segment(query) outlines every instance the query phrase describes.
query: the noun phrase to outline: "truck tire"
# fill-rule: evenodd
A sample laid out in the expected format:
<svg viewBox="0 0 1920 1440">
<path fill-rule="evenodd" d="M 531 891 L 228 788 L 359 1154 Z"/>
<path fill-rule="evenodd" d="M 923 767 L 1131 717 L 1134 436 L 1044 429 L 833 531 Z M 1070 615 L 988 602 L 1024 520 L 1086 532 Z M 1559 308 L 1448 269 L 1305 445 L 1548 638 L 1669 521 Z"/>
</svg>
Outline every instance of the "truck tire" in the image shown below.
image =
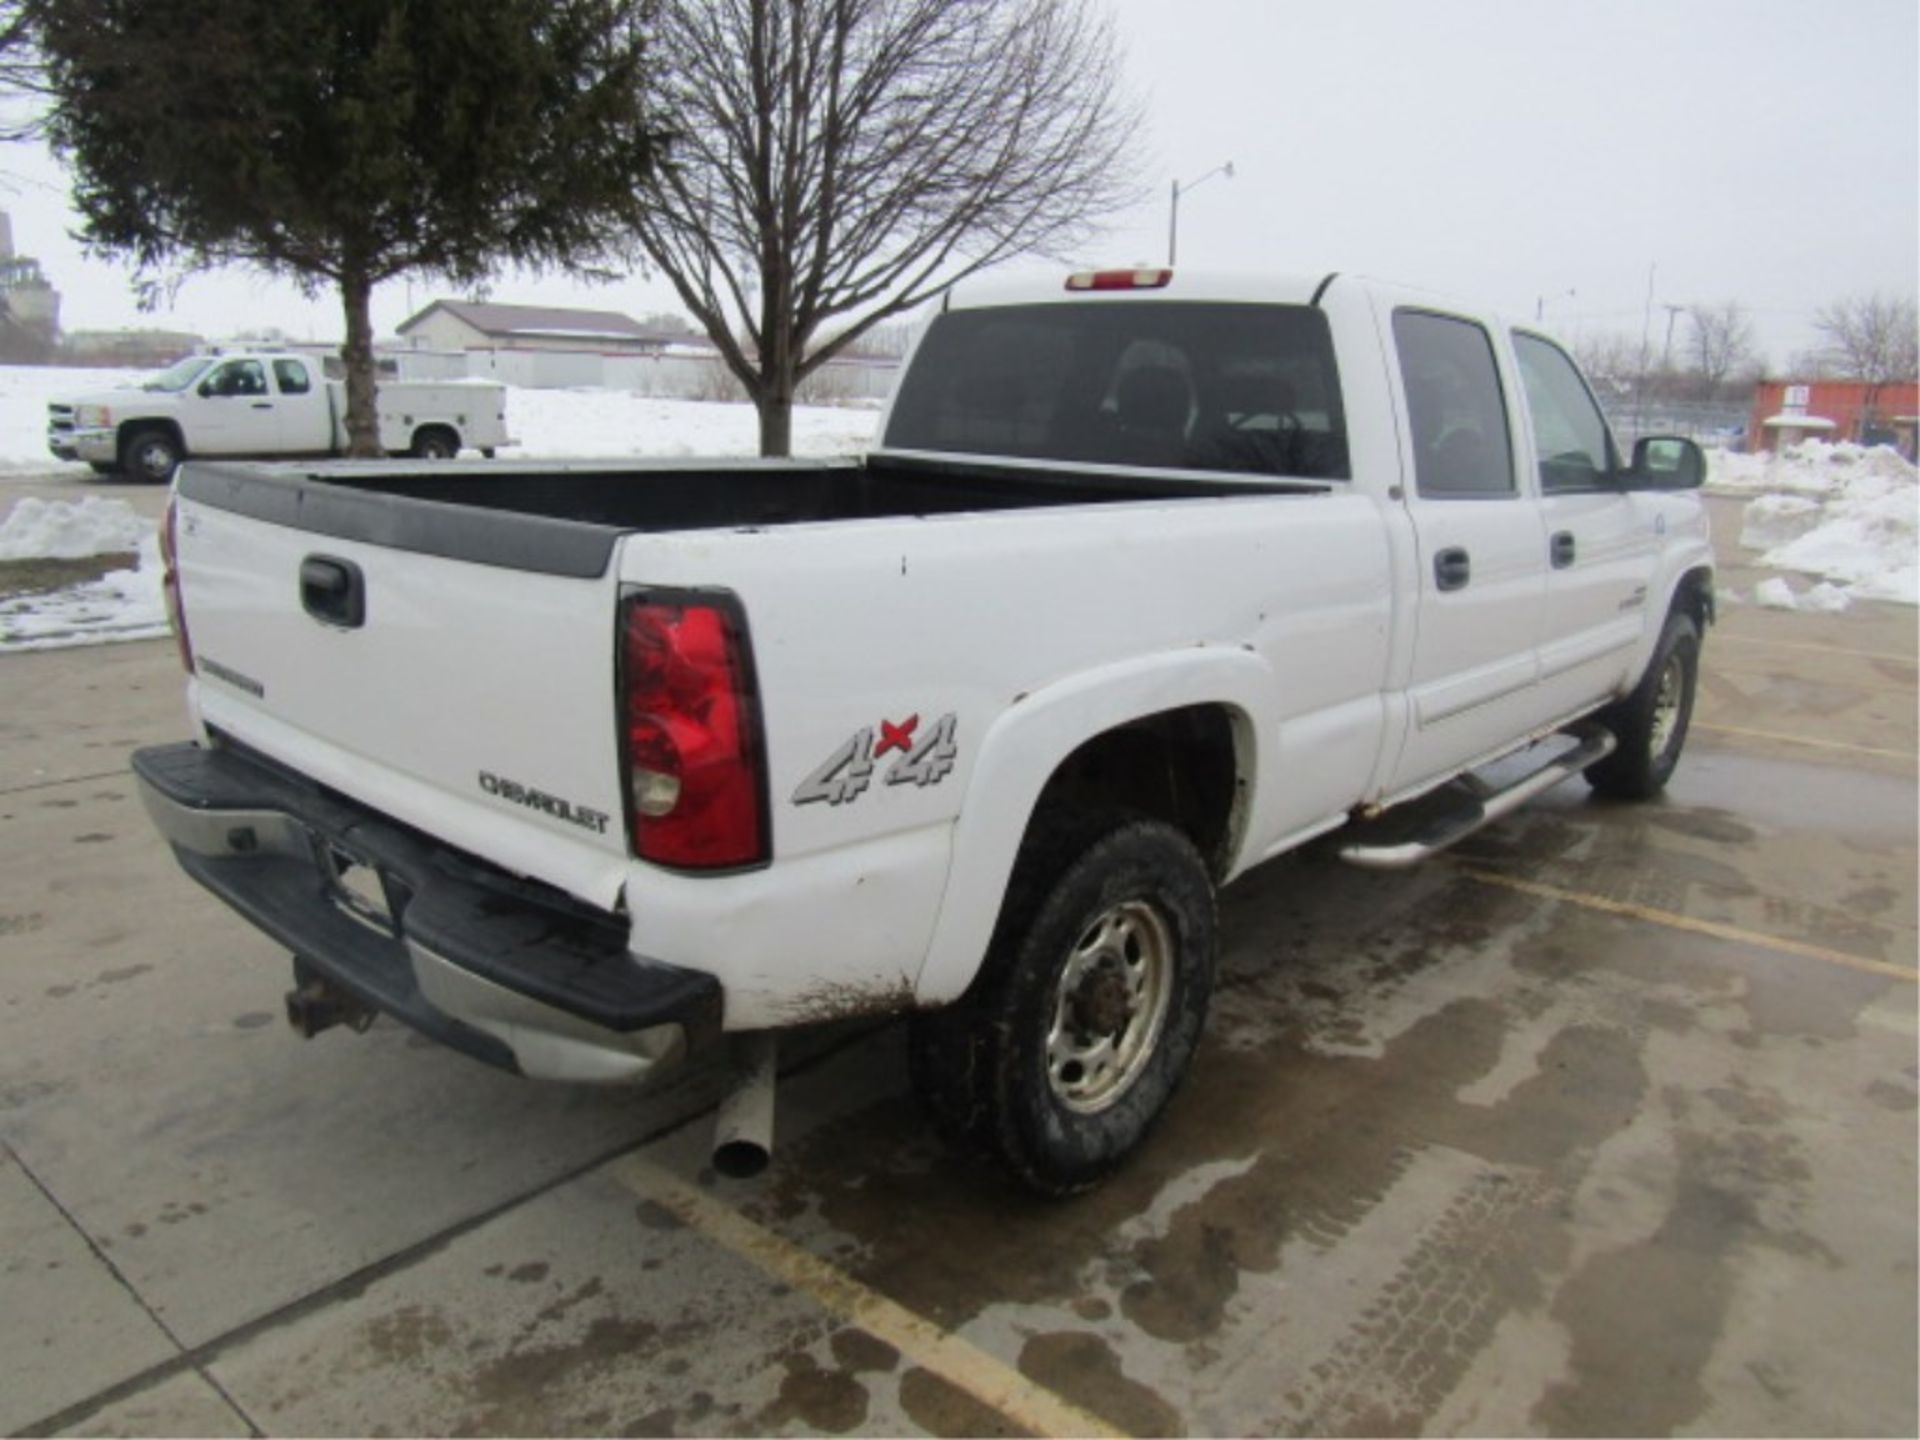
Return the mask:
<svg viewBox="0 0 1920 1440">
<path fill-rule="evenodd" d="M 1047 825 L 1021 849 L 1003 913 L 979 978 L 955 1005 L 915 1017 L 910 1029 L 910 1061 L 916 1088 L 949 1138 L 996 1154 L 1029 1187 L 1048 1196 L 1069 1195 L 1095 1185 L 1142 1142 L 1183 1078 L 1198 1042 L 1211 992 L 1218 944 L 1214 891 L 1205 863 L 1187 836 L 1159 820 L 1112 814 L 1076 823 Z"/>
<path fill-rule="evenodd" d="M 163 484 L 170 483 L 182 459 L 181 447 L 171 432 L 157 427 L 133 430 L 122 442 L 119 467 L 129 480 Z"/>
<path fill-rule="evenodd" d="M 446 460 L 455 458 L 460 448 L 457 435 L 442 426 L 426 426 L 415 432 L 409 453 L 414 458 L 425 460 Z"/>
<path fill-rule="evenodd" d="M 1609 756 L 1586 769 L 1585 777 L 1596 792 L 1616 799 L 1650 799 L 1664 787 L 1677 765 L 1688 731 L 1695 698 L 1700 650 L 1700 634 L 1692 617 L 1676 612 L 1668 617 L 1648 668 L 1633 693 L 1600 713 L 1597 718 L 1615 734 L 1619 747 Z"/>
</svg>

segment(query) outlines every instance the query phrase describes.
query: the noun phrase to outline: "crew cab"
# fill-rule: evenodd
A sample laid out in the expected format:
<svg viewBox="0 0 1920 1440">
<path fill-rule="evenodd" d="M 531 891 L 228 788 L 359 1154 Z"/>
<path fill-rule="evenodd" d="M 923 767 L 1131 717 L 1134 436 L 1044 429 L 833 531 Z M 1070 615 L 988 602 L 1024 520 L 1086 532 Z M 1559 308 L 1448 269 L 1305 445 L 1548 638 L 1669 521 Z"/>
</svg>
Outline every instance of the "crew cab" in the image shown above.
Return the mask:
<svg viewBox="0 0 1920 1440">
<path fill-rule="evenodd" d="M 1569 775 L 1613 796 L 1648 797 L 1664 784 L 1683 748 L 1713 591 L 1699 449 L 1686 439 L 1644 439 L 1623 455 L 1576 364 L 1548 334 L 1467 303 L 1350 276 L 1250 278 L 1144 269 L 954 290 L 919 334 L 870 454 L 838 461 L 711 461 L 584 466 L 278 467 L 191 460 L 168 509 L 168 588 L 189 680 L 192 739 L 133 757 L 147 806 L 188 872 L 295 956 L 289 1015 L 305 1033 L 385 1012 L 486 1061 L 554 1080 L 641 1083 L 724 1036 L 741 1077 L 721 1116 L 721 1167 L 750 1171 L 770 1146 L 772 1037 L 784 1028 L 859 1015 L 909 1014 L 913 1079 L 947 1134 L 995 1153 L 1032 1187 L 1055 1194 L 1091 1185 L 1141 1142 L 1195 1052 L 1215 971 L 1217 887 L 1319 836 L 1357 865 L 1410 865 Z"/>
<path fill-rule="evenodd" d="M 50 402 L 48 448 L 58 459 L 87 462 L 99 473 L 121 472 L 134 479 L 167 482 L 184 457 L 322 457 L 342 454 L 346 446 L 344 384 L 326 377 L 319 362 L 310 356 L 268 351 L 188 355 L 141 384 Z M 489 457 L 507 444 L 504 386 L 484 380 L 424 382 L 381 381 L 377 390 L 379 437 L 385 451 L 426 459 L 448 459 L 469 448 Z"/>
</svg>

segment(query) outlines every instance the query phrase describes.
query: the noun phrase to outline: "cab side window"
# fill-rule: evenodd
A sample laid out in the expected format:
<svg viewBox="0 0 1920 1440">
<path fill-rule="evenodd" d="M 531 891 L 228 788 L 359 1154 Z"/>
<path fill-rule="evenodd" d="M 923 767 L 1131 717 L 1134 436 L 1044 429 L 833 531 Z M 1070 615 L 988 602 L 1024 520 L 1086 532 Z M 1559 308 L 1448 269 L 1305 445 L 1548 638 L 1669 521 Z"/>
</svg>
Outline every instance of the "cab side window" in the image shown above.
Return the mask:
<svg viewBox="0 0 1920 1440">
<path fill-rule="evenodd" d="M 1415 457 L 1415 478 L 1419 495 L 1429 498 L 1495 498 L 1516 495 L 1517 489 L 1507 411 L 1490 337 L 1482 326 L 1461 318 L 1403 308 L 1394 313 L 1393 324 Z"/>
<path fill-rule="evenodd" d="M 217 368 L 203 385 L 203 392 L 209 396 L 224 397 L 264 395 L 268 393 L 264 367 L 257 361 L 230 361 Z"/>
<path fill-rule="evenodd" d="M 280 359 L 273 362 L 274 374 L 281 394 L 295 395 L 308 393 L 311 387 L 310 377 L 306 366 L 298 360 Z"/>
<path fill-rule="evenodd" d="M 1576 367 L 1558 347 L 1541 338 L 1517 332 L 1512 337 L 1535 438 L 1536 454 L 1543 490 L 1549 493 L 1600 488 L 1618 467 L 1605 419 Z"/>
</svg>

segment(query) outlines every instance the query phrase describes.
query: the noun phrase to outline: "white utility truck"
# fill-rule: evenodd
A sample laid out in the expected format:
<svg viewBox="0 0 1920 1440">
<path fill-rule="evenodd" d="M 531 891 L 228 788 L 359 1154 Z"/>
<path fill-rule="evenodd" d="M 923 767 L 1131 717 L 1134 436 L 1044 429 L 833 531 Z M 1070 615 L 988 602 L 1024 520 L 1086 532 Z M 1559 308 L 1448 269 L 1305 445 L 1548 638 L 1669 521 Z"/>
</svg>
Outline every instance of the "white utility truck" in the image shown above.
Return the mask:
<svg viewBox="0 0 1920 1440">
<path fill-rule="evenodd" d="M 49 403 L 48 449 L 59 459 L 86 461 L 100 474 L 120 472 L 133 479 L 165 483 L 187 457 L 260 458 L 326 457 L 343 453 L 346 447 L 344 384 L 327 378 L 315 358 L 282 352 L 231 352 L 188 356 L 137 386 L 93 393 Z M 448 459 L 469 448 L 489 457 L 512 442 L 506 434 L 505 386 L 487 380 L 382 381 L 377 390 L 379 437 L 385 451 L 426 459 Z"/>
<path fill-rule="evenodd" d="M 1032 1187 L 1057 1194 L 1092 1184 L 1140 1142 L 1194 1055 L 1215 971 L 1217 886 L 1320 835 L 1359 866 L 1409 865 L 1573 773 L 1610 796 L 1653 795 L 1681 755 L 1714 591 L 1696 445 L 1648 438 L 1626 457 L 1564 348 L 1476 306 L 1341 275 L 1292 280 L 1128 270 L 954 291 L 919 335 L 870 453 L 856 460 L 552 466 L 184 466 L 168 513 L 169 590 L 186 667 L 193 739 L 133 757 L 148 809 L 189 873 L 294 954 L 289 1016 L 305 1033 L 385 1012 L 472 1055 L 535 1077 L 639 1083 L 724 1033 L 743 1077 L 722 1112 L 723 1169 L 765 1162 L 775 1031 L 849 1016 L 909 1013 L 914 1080 L 949 1135 L 997 1154 Z"/>
</svg>

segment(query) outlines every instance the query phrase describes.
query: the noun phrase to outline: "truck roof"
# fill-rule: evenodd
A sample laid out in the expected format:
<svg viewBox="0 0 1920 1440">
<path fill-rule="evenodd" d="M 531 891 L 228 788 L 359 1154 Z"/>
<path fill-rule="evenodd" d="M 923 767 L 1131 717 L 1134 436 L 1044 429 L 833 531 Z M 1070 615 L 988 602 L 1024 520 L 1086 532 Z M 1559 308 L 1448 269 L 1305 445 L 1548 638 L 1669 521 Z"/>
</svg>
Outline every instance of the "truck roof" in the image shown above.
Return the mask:
<svg viewBox="0 0 1920 1440">
<path fill-rule="evenodd" d="M 948 294 L 946 309 L 979 308 L 1018 304 L 1124 300 L 1128 302 L 1179 301 L 1291 304 L 1311 304 L 1324 289 L 1341 281 L 1356 282 L 1394 302 L 1431 305 L 1504 321 L 1491 306 L 1446 291 L 1339 271 L 1302 274 L 1196 269 L 1149 265 L 1101 266 L 1083 270 L 1030 273 L 1020 277 L 970 281 L 954 287 Z M 1138 288 L 1102 289 L 1068 288 L 1070 276 L 1138 273 L 1145 282 Z M 1163 274 L 1170 276 L 1164 284 L 1151 283 Z"/>
<path fill-rule="evenodd" d="M 1156 288 L 1089 291 L 1068 289 L 1068 277 L 1076 274 L 1135 272 L 1144 275 L 1166 274 L 1164 266 L 1093 266 L 1087 270 L 1040 272 L 1021 277 L 964 282 L 949 292 L 948 308 L 972 308 L 1024 303 L 1056 303 L 1083 299 L 1194 300 L 1308 304 L 1328 274 L 1298 275 L 1173 268 L 1169 282 Z"/>
</svg>

